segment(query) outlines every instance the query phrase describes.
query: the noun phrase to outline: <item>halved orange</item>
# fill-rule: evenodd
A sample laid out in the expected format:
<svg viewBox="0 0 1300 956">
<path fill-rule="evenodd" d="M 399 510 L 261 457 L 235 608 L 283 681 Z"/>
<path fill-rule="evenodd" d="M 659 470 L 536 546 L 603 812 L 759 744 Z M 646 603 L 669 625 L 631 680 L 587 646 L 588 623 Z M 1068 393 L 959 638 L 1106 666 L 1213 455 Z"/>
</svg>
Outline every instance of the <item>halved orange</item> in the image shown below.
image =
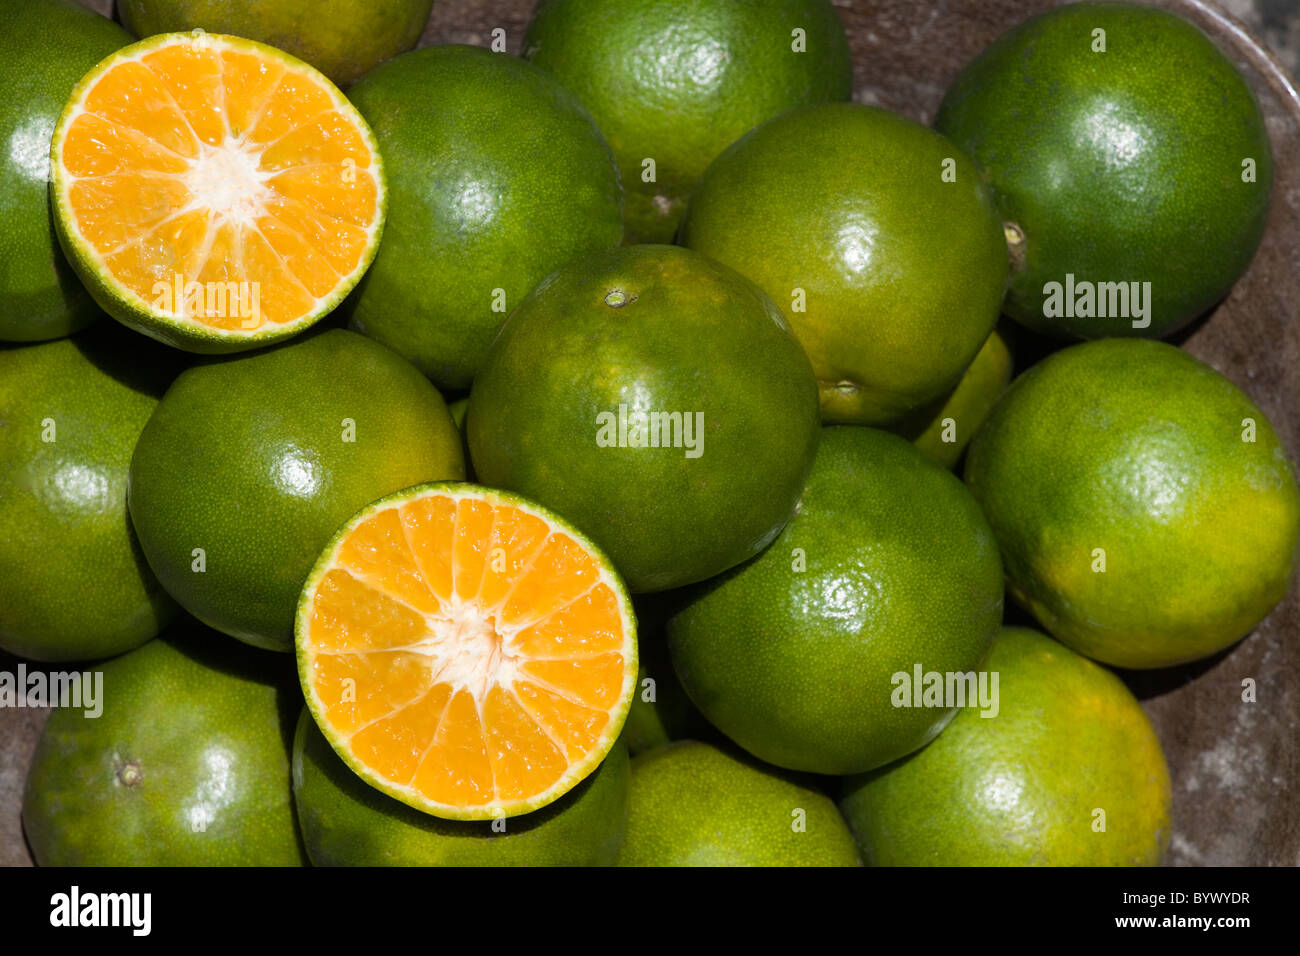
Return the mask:
<svg viewBox="0 0 1300 956">
<path fill-rule="evenodd" d="M 128 326 L 190 352 L 219 353 L 259 347 L 301 331 L 329 313 L 357 283 L 376 253 L 385 216 L 385 189 L 379 153 L 369 127 L 340 91 L 316 69 L 278 50 L 246 39 L 198 32 L 156 36 L 118 51 L 91 70 L 74 90 L 52 137 L 52 197 L 56 230 L 66 254 L 100 306 Z"/>
<path fill-rule="evenodd" d="M 636 687 L 637 657 L 634 614 L 624 584 L 605 555 L 561 518 L 517 496 L 469 484 L 437 484 L 407 488 L 367 506 L 338 533 L 308 576 L 295 620 L 298 668 L 309 710 L 336 752 L 364 781 L 406 804 L 445 819 L 483 819 L 531 812 L 562 796 L 596 768 L 619 736 Z"/>
</svg>

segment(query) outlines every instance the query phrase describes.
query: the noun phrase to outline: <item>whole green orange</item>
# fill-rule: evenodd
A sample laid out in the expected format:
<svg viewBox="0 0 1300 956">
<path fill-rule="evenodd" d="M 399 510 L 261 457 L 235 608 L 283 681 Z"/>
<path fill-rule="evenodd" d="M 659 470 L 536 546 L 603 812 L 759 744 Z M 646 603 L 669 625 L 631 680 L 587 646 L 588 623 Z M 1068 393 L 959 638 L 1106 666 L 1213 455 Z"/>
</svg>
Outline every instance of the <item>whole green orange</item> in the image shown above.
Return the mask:
<svg viewBox="0 0 1300 956">
<path fill-rule="evenodd" d="M 690 191 L 711 161 L 727 146 L 750 129 L 789 109 L 831 100 L 848 100 L 852 91 L 852 65 L 845 31 L 830 0 L 700 0 L 686 5 L 673 0 L 544 0 L 536 6 L 524 40 L 524 56 L 555 74 L 587 106 L 615 152 L 627 198 L 627 226 L 630 240 L 671 243 Z"/>
<path fill-rule="evenodd" d="M 148 567 L 127 516 L 127 476 L 134 445 L 176 369 L 171 352 L 107 321 L 65 340 L 0 348 L 0 647 L 25 657 L 51 661 L 107 657 L 129 650 L 156 635 L 176 609 Z"/>
<path fill-rule="evenodd" d="M 846 823 L 829 797 L 785 779 L 771 768 L 698 741 L 679 741 L 633 758 L 626 834 L 619 858 L 619 866 L 857 866 L 861 863 Z"/>
<path fill-rule="evenodd" d="M 38 341 L 69 335 L 102 315 L 64 257 L 55 238 L 49 205 L 50 141 L 56 122 L 79 79 L 102 59 L 131 42 L 131 37 L 114 23 L 71 0 L 6 0 L 3 26 L 0 30 L 0 151 L 0 295 L 0 341 Z"/>
<path fill-rule="evenodd" d="M 1136 699 L 1116 676 L 1032 629 L 1007 628 L 998 635 L 982 671 L 998 677 L 996 713 L 968 707 L 957 714 L 942 735 L 919 752 L 876 772 L 848 780 L 842 806 L 868 864 L 890 866 L 1129 866 L 1158 864 L 1171 838 L 1171 789 L 1161 744 Z"/>
<path fill-rule="evenodd" d="M 1245 636 L 1285 596 L 1296 568 L 1300 505 L 1293 464 L 1262 411 L 1233 383 L 1180 349 L 1147 339 L 1108 339 L 1076 345 L 1053 354 L 1014 381 L 974 439 L 967 456 L 964 478 L 982 505 L 1001 547 L 1010 592 L 1055 636 L 1076 651 L 1109 664 L 1133 668 L 1163 667 L 1211 655 Z"/>
<path fill-rule="evenodd" d="M 752 278 L 780 306 L 810 358 L 818 378 L 824 422 L 887 425 L 953 388 L 993 330 L 1005 290 L 1008 252 L 992 197 L 974 165 L 945 137 L 906 118 L 869 106 L 833 103 L 791 111 L 746 134 L 713 162 L 694 192 L 678 240 Z"/>
<path fill-rule="evenodd" d="M 150 566 L 181 605 L 209 625 L 257 646 L 287 651 L 292 648 L 293 621 L 300 590 L 317 556 L 341 525 L 360 508 L 383 495 L 424 481 L 464 478 L 460 438 L 440 395 L 413 367 L 390 350 L 353 332 L 335 329 L 243 356 L 201 364 L 179 375 L 143 429 L 131 463 L 128 499 L 131 517 Z"/>
<path fill-rule="evenodd" d="M 949 468 L 954 467 L 973 436 L 991 411 L 1000 395 L 1011 381 L 1013 358 L 1005 337 L 996 329 L 989 337 L 953 389 L 938 399 L 910 414 L 890 429 L 910 440 L 933 461 Z"/>
<path fill-rule="evenodd" d="M 467 388 L 503 320 L 539 281 L 570 259 L 585 257 L 619 244 L 623 236 L 621 189 L 613 156 L 587 111 L 552 75 L 530 63 L 475 47 L 451 45 L 425 48 L 397 58 L 370 73 L 349 95 L 371 126 L 383 154 L 388 185 L 388 216 L 378 256 L 350 302 L 352 327 L 397 350 L 443 389 Z"/>
<path fill-rule="evenodd" d="M 978 667 L 1002 619 L 1003 585 L 996 541 L 976 502 L 959 480 L 897 435 L 861 427 L 827 427 L 795 515 L 771 547 L 751 561 L 698 587 L 668 623 L 669 650 L 677 673 L 691 699 L 709 721 L 755 757 L 787 769 L 839 775 L 870 770 L 915 750 L 937 736 L 956 711 L 952 702 L 915 699 L 914 674 L 966 672 Z"/>
<path fill-rule="evenodd" d="M 38 864 L 58 866 L 296 866 L 304 864 L 290 790 L 290 739 L 299 702 L 290 661 L 233 643 L 185 618 L 163 637 L 97 668 L 103 677 L 96 705 L 101 709 L 55 708 L 44 727 L 26 782 L 22 811 L 24 830 Z"/>
<path fill-rule="evenodd" d="M 935 125 L 968 153 L 991 185 L 1011 244 L 1012 266 L 1006 311 L 1023 325 L 1063 337 L 1158 336 L 1174 332 L 1225 295 L 1250 262 L 1264 232 L 1273 175 L 1273 158 L 1265 121 L 1252 91 L 1235 67 L 1197 27 L 1168 12 L 1133 3 L 1072 3 L 1036 16 L 1004 34 L 967 66 L 948 89 Z"/>
<path fill-rule="evenodd" d="M 138 37 L 202 29 L 211 33 L 232 34 L 275 46 L 311 64 L 340 86 L 347 86 L 380 63 L 415 46 L 429 18 L 434 0 L 118 0 L 117 7 L 124 26 Z"/>
<path fill-rule="evenodd" d="M 471 393 L 467 432 L 475 473 L 487 485 L 514 490 L 553 509 L 596 540 L 634 591 L 659 591 L 711 577 L 761 551 L 790 517 L 812 460 L 818 437 L 816 387 L 808 361 L 778 310 L 757 287 L 731 270 L 691 251 L 669 246 L 629 246 L 574 261 L 547 279 L 514 312 L 491 349 Z"/>
<path fill-rule="evenodd" d="M 492 821 L 457 821 L 440 819 L 411 808 L 370 787 L 339 758 L 304 709 L 299 724 L 293 752 L 294 797 L 307 851 L 316 866 L 606 866 L 614 864 L 623 836 L 627 812 L 629 765 L 626 748 L 618 743 L 595 771 L 559 800 L 533 813 Z"/>
</svg>

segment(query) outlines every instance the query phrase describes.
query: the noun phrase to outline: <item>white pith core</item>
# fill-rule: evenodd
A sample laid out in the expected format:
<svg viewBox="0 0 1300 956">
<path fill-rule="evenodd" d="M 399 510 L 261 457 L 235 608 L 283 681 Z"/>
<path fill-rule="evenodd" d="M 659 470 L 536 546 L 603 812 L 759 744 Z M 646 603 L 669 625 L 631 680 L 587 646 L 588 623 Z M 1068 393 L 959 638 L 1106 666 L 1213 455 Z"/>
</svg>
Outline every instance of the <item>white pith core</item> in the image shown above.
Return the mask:
<svg viewBox="0 0 1300 956">
<path fill-rule="evenodd" d="M 255 226 L 257 219 L 266 214 L 266 206 L 273 193 L 265 184 L 273 174 L 258 169 L 262 147 L 247 146 L 236 140 L 215 146 L 201 143 L 199 155 L 190 170 L 180 176 L 190 195 L 190 201 L 184 212 L 196 209 L 208 209 L 214 213 L 213 228 L 218 227 L 225 221 L 240 226 Z"/>
<path fill-rule="evenodd" d="M 466 689 L 481 706 L 492 686 L 510 687 L 516 678 L 521 662 L 511 649 L 513 629 L 501 628 L 507 633 L 500 633 L 495 617 L 484 618 L 481 609 L 474 604 L 454 597 L 441 616 L 425 615 L 428 637 L 404 649 L 409 652 L 427 656 L 430 673 L 430 684 L 447 683 L 455 693 Z"/>
</svg>

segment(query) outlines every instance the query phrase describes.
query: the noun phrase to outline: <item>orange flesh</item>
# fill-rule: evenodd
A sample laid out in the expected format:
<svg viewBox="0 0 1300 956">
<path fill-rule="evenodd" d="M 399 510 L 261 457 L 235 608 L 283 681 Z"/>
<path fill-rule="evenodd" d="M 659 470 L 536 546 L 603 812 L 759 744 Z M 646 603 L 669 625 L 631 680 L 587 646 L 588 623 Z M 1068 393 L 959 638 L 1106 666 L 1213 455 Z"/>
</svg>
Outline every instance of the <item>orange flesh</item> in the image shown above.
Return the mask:
<svg viewBox="0 0 1300 956">
<path fill-rule="evenodd" d="M 211 328 L 248 331 L 298 320 L 315 310 L 363 262 L 380 209 L 379 188 L 367 139 L 321 78 L 292 70 L 281 61 L 237 40 L 203 36 L 176 40 L 112 67 L 87 89 L 62 143 L 61 161 L 69 181 L 66 194 L 75 225 L 112 277 L 156 312 L 191 318 Z"/>
<path fill-rule="evenodd" d="M 535 515 L 503 502 L 459 495 L 431 494 L 369 514 L 344 537 L 319 582 L 307 617 L 308 681 L 320 703 L 316 716 L 333 741 L 345 740 L 353 758 L 389 783 L 438 804 L 465 809 L 528 800 L 550 788 L 608 737 L 634 662 L 628 651 L 629 630 L 620 601 L 596 557 L 574 538 Z"/>
</svg>

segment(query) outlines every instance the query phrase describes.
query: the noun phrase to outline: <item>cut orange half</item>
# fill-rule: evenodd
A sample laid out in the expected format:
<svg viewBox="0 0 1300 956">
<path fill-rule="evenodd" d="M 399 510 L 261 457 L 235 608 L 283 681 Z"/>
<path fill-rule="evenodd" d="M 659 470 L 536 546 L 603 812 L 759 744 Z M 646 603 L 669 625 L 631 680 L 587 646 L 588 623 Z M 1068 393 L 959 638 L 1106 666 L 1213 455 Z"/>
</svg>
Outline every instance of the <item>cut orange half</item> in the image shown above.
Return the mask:
<svg viewBox="0 0 1300 956">
<path fill-rule="evenodd" d="M 561 518 L 516 496 L 468 484 L 428 484 L 406 489 L 368 506 L 339 532 L 311 572 L 300 600 L 296 623 L 298 669 L 309 710 L 336 752 L 364 781 L 404 803 L 444 819 L 483 819 L 532 812 L 563 795 L 593 771 L 618 739 L 638 676 L 635 620 L 625 586 L 604 554 Z"/>
<path fill-rule="evenodd" d="M 333 309 L 356 284 L 375 255 L 384 221 L 385 189 L 379 155 L 371 130 L 345 97 L 317 70 L 285 53 L 250 40 L 200 32 L 160 35 L 124 48 L 92 69 L 75 89 L 52 135 L 52 196 L 56 229 L 66 254 L 99 304 L 123 323 L 174 346 L 195 352 L 220 353 L 262 346 L 305 329 Z"/>
</svg>

